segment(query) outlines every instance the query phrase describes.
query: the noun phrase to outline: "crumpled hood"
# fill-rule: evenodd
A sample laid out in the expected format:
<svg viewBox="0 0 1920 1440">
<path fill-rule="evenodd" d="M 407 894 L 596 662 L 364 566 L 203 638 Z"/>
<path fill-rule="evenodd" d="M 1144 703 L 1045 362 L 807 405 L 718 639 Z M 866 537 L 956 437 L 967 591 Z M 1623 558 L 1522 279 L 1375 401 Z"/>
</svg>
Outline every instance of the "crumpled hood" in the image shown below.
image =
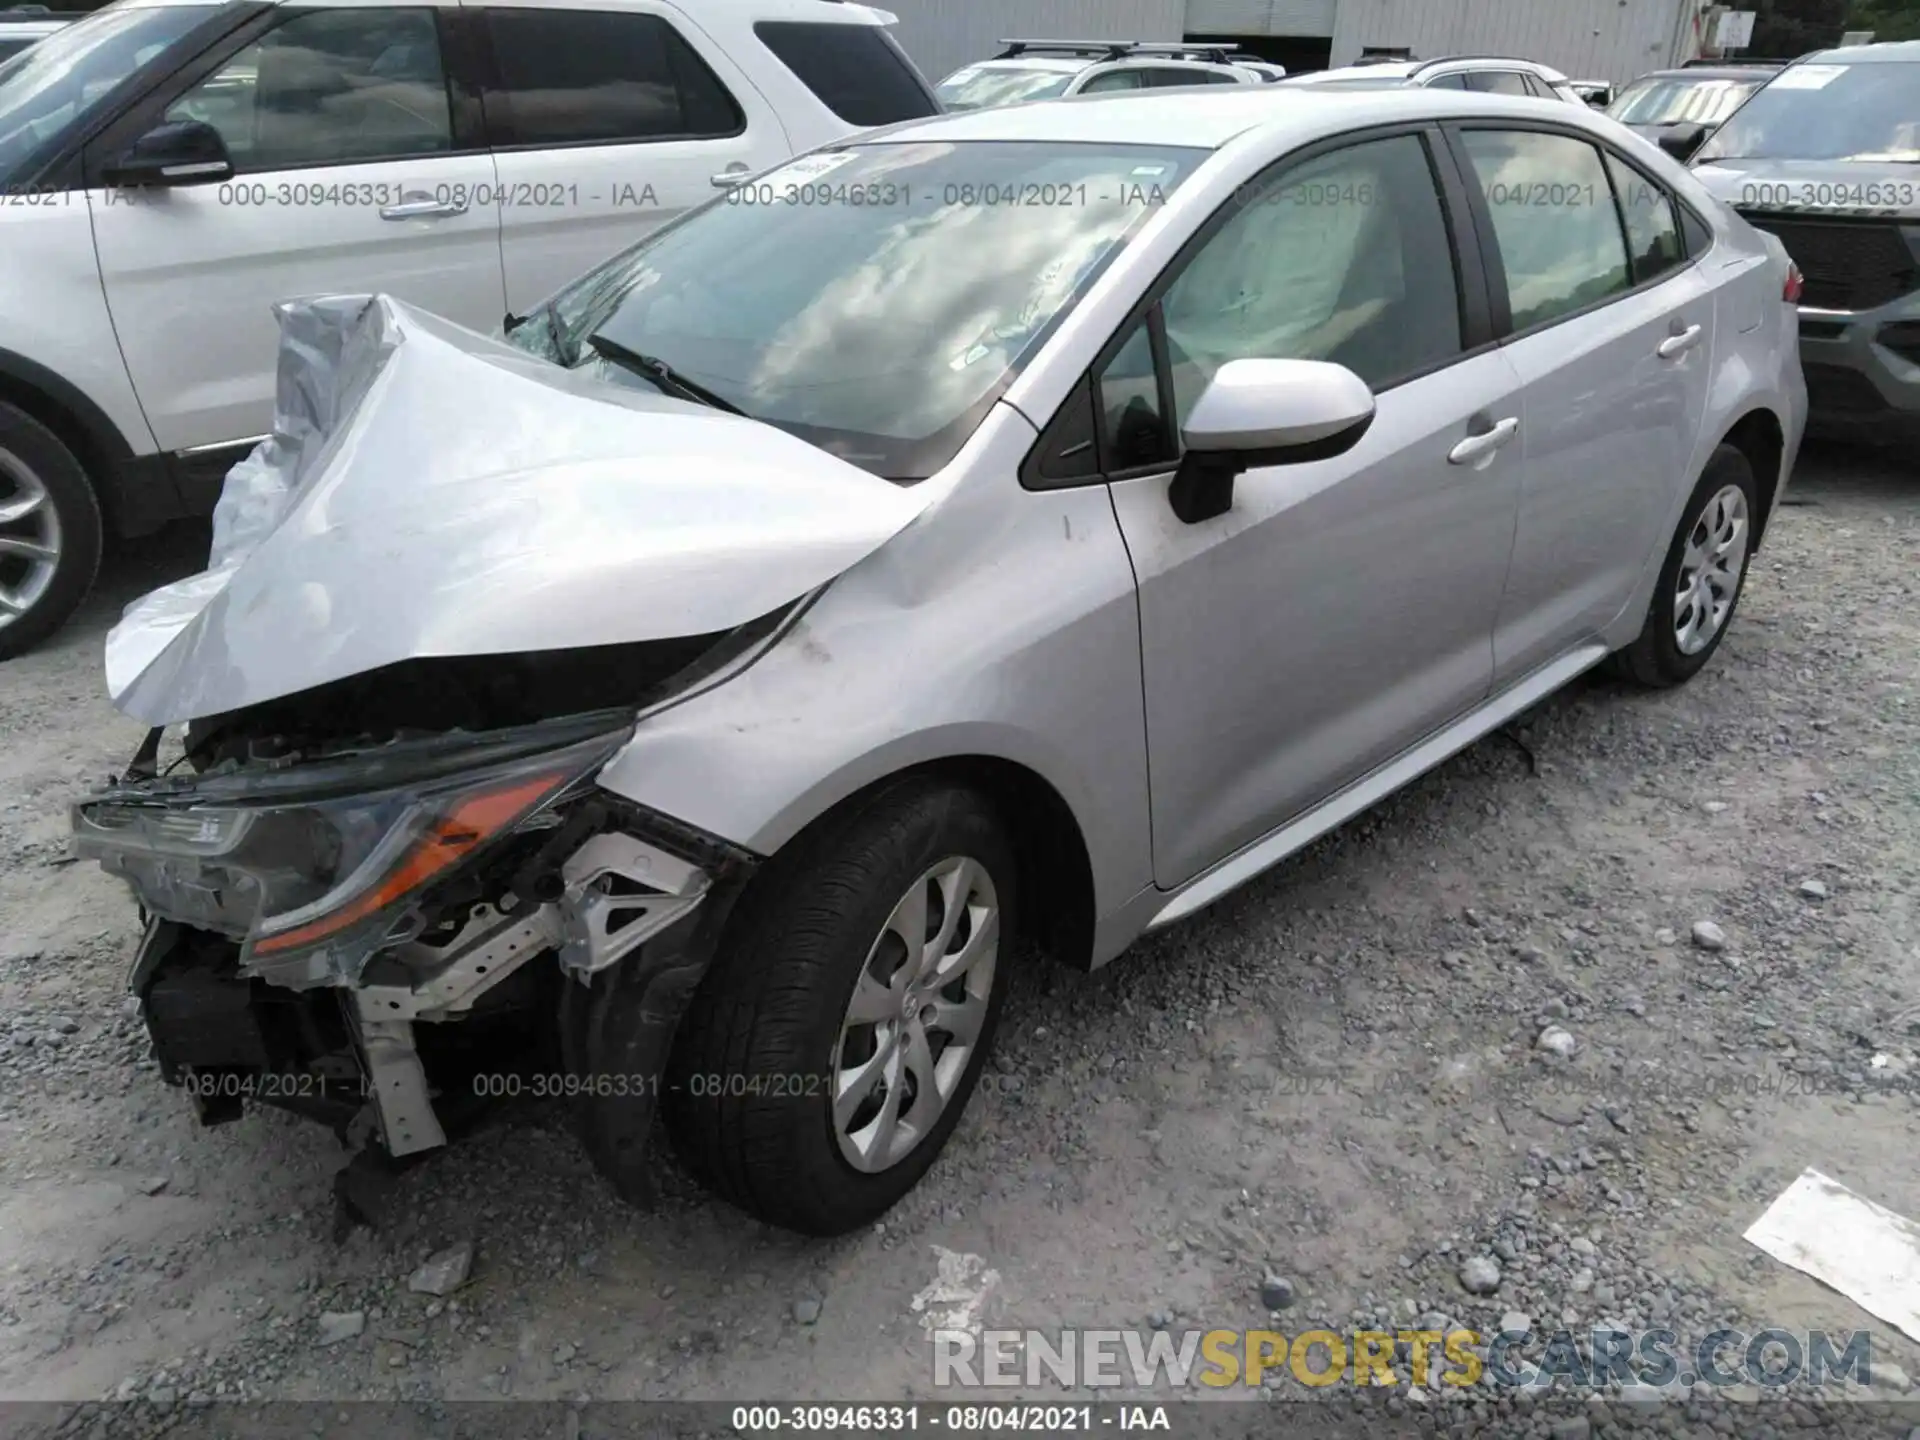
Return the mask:
<svg viewBox="0 0 1920 1440">
<path fill-rule="evenodd" d="M 218 506 L 210 568 L 133 603 L 106 643 L 108 689 L 119 709 L 153 725 L 233 711 L 405 660 L 563 649 L 713 634 L 766 614 L 836 576 L 900 532 L 928 502 L 927 487 L 898 487 L 763 423 L 576 374 L 382 296 L 338 296 L 279 307 L 282 338 L 274 434 L 228 474 Z"/>
</svg>

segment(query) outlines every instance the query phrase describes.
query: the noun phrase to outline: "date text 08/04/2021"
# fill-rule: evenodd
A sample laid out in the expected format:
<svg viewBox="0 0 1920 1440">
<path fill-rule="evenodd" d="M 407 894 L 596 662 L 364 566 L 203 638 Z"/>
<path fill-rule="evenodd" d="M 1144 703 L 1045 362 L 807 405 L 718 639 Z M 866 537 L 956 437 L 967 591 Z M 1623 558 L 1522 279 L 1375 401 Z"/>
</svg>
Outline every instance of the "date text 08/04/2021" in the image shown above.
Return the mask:
<svg viewBox="0 0 1920 1440">
<path fill-rule="evenodd" d="M 1058 1435 L 1121 1431 L 1171 1432 L 1174 1428 L 1167 1406 L 1151 1404 L 1072 1405 L 1039 1403 L 979 1404 L 944 1404 L 922 1402 L 903 1404 L 754 1404 L 733 1407 L 730 1424 L 737 1434 L 830 1434 L 934 1431 L 961 1434 L 1009 1435 L 1014 1434 Z"/>
<path fill-rule="evenodd" d="M 825 1074 L 693 1074 L 670 1082 L 655 1074 L 482 1072 L 472 1076 L 471 1087 L 478 1097 L 539 1099 L 657 1097 L 670 1092 L 684 1092 L 697 1097 L 815 1097 L 832 1092 L 833 1078 Z M 282 1099 L 367 1098 L 372 1084 L 363 1077 L 336 1077 L 303 1072 L 282 1073 L 197 1070 L 186 1073 L 182 1086 L 197 1097 L 271 1100 Z"/>
</svg>

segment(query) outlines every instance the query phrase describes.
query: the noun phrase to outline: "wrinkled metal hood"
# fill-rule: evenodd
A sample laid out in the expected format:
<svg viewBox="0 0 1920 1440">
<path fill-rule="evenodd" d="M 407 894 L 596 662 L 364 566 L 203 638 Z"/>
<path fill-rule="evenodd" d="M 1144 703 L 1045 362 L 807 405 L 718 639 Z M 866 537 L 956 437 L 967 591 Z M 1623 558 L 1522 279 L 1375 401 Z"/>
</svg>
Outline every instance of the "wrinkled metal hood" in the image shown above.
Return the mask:
<svg viewBox="0 0 1920 1440">
<path fill-rule="evenodd" d="M 344 296 L 284 305 L 274 434 L 228 474 L 219 503 L 209 569 L 132 604 L 106 644 L 108 690 L 122 711 L 156 726 L 229 712 L 406 660 L 565 649 L 712 634 L 763 616 L 838 575 L 901 531 L 928 502 L 927 487 L 897 487 L 768 425 L 565 370 L 384 297 Z"/>
</svg>

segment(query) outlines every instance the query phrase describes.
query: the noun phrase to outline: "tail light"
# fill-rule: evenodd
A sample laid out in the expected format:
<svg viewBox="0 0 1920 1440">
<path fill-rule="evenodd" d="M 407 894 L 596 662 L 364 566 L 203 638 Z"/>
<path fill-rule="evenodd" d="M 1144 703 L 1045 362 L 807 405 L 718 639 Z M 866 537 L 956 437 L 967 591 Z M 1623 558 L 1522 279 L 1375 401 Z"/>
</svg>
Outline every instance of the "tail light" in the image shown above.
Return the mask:
<svg viewBox="0 0 1920 1440">
<path fill-rule="evenodd" d="M 1804 289 L 1804 276 L 1797 264 L 1790 260 L 1783 289 L 1783 302 L 1790 305 L 1799 305 Z"/>
</svg>

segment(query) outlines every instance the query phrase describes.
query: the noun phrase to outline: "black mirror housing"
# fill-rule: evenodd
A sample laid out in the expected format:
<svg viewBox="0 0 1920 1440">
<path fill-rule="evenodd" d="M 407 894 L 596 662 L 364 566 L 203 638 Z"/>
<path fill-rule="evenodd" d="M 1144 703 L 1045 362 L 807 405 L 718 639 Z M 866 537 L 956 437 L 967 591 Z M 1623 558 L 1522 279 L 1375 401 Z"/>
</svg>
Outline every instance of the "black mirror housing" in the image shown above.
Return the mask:
<svg viewBox="0 0 1920 1440">
<path fill-rule="evenodd" d="M 1694 122 L 1670 126 L 1660 132 L 1657 142 L 1661 148 L 1676 159 L 1685 162 L 1702 146 L 1710 133 L 1708 127 Z"/>
<path fill-rule="evenodd" d="M 147 132 L 107 168 L 103 178 L 113 186 L 173 186 L 203 184 L 230 179 L 235 172 L 232 160 L 220 132 L 202 121 L 186 120 L 163 123 Z"/>
</svg>

